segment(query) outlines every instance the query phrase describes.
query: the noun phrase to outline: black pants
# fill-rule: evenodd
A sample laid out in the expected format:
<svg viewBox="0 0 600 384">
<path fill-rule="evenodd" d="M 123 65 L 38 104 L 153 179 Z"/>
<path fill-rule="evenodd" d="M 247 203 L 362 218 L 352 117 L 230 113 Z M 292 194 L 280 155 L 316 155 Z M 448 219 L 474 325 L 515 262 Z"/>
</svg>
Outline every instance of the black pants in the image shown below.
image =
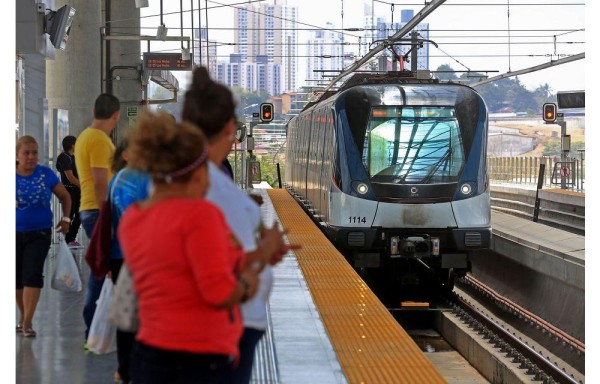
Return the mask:
<svg viewBox="0 0 600 384">
<path fill-rule="evenodd" d="M 131 380 L 131 359 L 136 332 L 125 332 L 117 329 L 116 334 L 118 369 L 117 369 L 122 381 L 128 384 Z M 110 260 L 109 262 L 113 283 L 116 284 L 117 280 L 123 261 L 124 260 Z"/>
<path fill-rule="evenodd" d="M 81 223 L 79 215 L 79 210 L 81 195 L 80 188 L 74 187 L 67 187 L 66 189 L 70 195 L 72 204 L 71 207 L 70 217 L 71 221 L 69 230 L 65 237 L 65 241 L 68 243 L 75 241 Z"/>
<path fill-rule="evenodd" d="M 134 384 L 191 384 L 197 383 L 208 384 L 227 384 L 231 383 L 230 373 L 232 360 L 229 356 L 213 354 L 201 354 L 178 351 L 170 351 L 152 347 L 136 341 L 134 346 L 132 364 L 132 378 Z"/>
<path fill-rule="evenodd" d="M 43 288 L 43 271 L 44 263 L 50 247 L 52 228 L 48 229 L 22 232 L 16 232 L 16 289 L 23 289 L 24 286 L 38 288 Z"/>
</svg>

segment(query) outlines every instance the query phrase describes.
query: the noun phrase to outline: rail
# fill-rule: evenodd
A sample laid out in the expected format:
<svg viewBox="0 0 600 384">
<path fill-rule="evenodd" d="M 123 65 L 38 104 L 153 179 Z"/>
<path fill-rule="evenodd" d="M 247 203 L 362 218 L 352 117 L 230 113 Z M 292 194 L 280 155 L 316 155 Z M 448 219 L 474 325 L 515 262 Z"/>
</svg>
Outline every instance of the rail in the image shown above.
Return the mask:
<svg viewBox="0 0 600 384">
<path fill-rule="evenodd" d="M 544 187 L 560 188 L 561 178 L 566 178 L 568 189 L 579 191 L 584 191 L 585 173 L 585 159 L 580 159 L 572 158 L 566 163 L 558 157 L 488 157 L 488 172 L 490 181 L 496 183 L 519 184 L 526 184 L 537 185 L 540 164 L 546 163 L 546 170 L 543 181 Z"/>
</svg>

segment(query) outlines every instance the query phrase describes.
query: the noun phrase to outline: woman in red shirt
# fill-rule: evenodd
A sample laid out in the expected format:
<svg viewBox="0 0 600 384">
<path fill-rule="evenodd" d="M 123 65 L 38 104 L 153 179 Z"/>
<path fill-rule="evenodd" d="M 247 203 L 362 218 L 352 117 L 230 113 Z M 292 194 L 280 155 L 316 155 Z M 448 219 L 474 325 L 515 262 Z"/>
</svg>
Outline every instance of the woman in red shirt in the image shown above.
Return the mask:
<svg viewBox="0 0 600 384">
<path fill-rule="evenodd" d="M 167 115 L 154 116 L 145 114 L 130 138 L 130 166 L 152 174 L 156 192 L 149 198 L 129 207 L 124 214 L 118 232 L 125 259 L 131 271 L 136 292 L 138 296 L 140 325 L 132 358 L 132 381 L 136 383 L 225 383 L 229 381 L 229 371 L 232 363 L 238 356 L 238 344 L 242 331 L 242 326 L 238 304 L 254 294 L 257 284 L 257 271 L 244 265 L 243 251 L 230 231 L 220 210 L 203 198 L 208 186 L 206 141 L 202 133 L 191 124 L 177 124 Z"/>
</svg>

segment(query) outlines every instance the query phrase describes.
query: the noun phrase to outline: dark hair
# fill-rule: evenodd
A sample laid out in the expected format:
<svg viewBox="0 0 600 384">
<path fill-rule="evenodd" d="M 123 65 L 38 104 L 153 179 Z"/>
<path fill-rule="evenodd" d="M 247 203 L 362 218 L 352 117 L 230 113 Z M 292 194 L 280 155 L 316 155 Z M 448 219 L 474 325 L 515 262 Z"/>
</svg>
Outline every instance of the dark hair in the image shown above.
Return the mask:
<svg viewBox="0 0 600 384">
<path fill-rule="evenodd" d="M 62 145 L 64 152 L 67 152 L 71 150 L 75 144 L 76 140 L 76 137 L 74 136 L 69 135 L 69 136 L 64 137 L 62 141 Z"/>
<path fill-rule="evenodd" d="M 162 112 L 158 115 L 145 110 L 141 115 L 135 128 L 129 137 L 128 158 L 129 156 L 128 166 L 137 169 L 150 173 L 153 177 L 153 182 L 161 184 L 167 182 L 164 176 L 185 168 L 199 159 L 205 152 L 206 142 L 205 135 L 193 125 L 187 122 L 176 124 L 168 113 Z M 188 172 L 173 178 L 173 182 L 186 182 L 191 178 L 192 172 Z"/>
<path fill-rule="evenodd" d="M 123 157 L 123 153 L 127 150 L 129 142 L 128 138 L 123 138 L 117 146 L 114 153 L 112 163 L 112 169 L 114 173 L 116 173 L 127 166 L 127 161 Z"/>
<path fill-rule="evenodd" d="M 105 120 L 111 118 L 114 113 L 120 110 L 120 102 L 118 98 L 113 95 L 104 93 L 104 94 L 99 95 L 95 102 L 94 109 L 94 119 Z"/>
<path fill-rule="evenodd" d="M 193 79 L 192 84 L 185 94 L 185 99 L 182 111 L 182 119 L 193 123 L 204 132 L 207 138 L 211 139 L 221 132 L 229 120 L 235 117 L 235 104 L 232 92 L 225 86 L 212 80 L 209 75 L 208 70 L 204 67 L 197 67 L 193 72 Z"/>
</svg>

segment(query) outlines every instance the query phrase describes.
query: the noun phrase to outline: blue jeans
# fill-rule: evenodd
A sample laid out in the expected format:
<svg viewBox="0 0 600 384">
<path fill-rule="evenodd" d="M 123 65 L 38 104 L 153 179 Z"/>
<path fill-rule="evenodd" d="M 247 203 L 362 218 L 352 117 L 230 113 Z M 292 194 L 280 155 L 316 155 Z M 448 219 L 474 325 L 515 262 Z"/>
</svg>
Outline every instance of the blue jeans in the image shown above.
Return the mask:
<svg viewBox="0 0 600 384">
<path fill-rule="evenodd" d="M 250 383 L 256 346 L 266 331 L 245 327 L 241 338 L 239 344 L 240 361 L 238 367 L 233 370 L 232 374 L 233 378 L 232 382 L 236 384 L 246 384 Z"/>
<path fill-rule="evenodd" d="M 88 279 L 86 292 L 84 301 L 83 316 L 86 327 L 85 334 L 86 341 L 87 339 L 89 331 L 96 307 L 96 302 L 98 299 L 103 285 L 104 279 L 97 279 L 90 273 L 89 279 Z M 99 210 L 86 210 L 84 211 L 80 211 L 80 217 L 81 223 L 89 239 L 91 237 L 93 230 L 99 216 Z"/>
</svg>

